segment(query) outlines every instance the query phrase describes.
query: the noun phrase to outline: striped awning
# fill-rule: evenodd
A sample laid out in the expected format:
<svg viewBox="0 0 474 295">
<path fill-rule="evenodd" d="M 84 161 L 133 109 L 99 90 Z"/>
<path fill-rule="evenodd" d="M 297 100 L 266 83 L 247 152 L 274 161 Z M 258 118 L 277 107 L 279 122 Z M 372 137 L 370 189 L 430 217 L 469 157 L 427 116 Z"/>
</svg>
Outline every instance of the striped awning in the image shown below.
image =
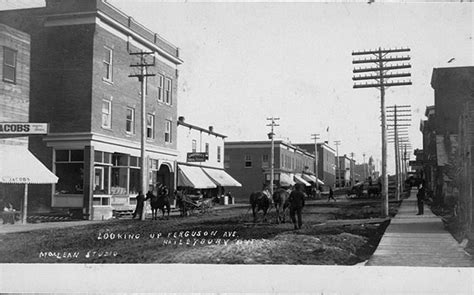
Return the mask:
<svg viewBox="0 0 474 295">
<path fill-rule="evenodd" d="M 311 184 L 305 180 L 303 179 L 301 174 L 294 174 L 294 180 L 298 183 L 304 184 L 306 186 L 311 186 Z"/>
<path fill-rule="evenodd" d="M 306 180 L 307 181 L 315 183 L 317 182 L 319 184 L 324 185 L 324 182 L 319 179 L 317 179 L 314 175 L 306 174 L 302 174 L 302 178 Z"/>
<path fill-rule="evenodd" d="M 21 184 L 48 184 L 57 183 L 58 177 L 55 175 L 44 165 L 24 146 L 4 145 L 0 145 L 0 183 Z"/>
<path fill-rule="evenodd" d="M 178 186 L 187 187 L 192 187 L 198 189 L 202 189 L 215 188 L 217 187 L 213 181 L 209 178 L 203 170 L 199 167 L 194 166 L 178 165 Z"/>
<path fill-rule="evenodd" d="M 207 175 L 208 175 L 211 180 L 213 180 L 216 185 L 226 187 L 241 187 L 242 185 L 231 176 L 227 173 L 224 170 L 220 169 L 202 168 Z"/>
</svg>

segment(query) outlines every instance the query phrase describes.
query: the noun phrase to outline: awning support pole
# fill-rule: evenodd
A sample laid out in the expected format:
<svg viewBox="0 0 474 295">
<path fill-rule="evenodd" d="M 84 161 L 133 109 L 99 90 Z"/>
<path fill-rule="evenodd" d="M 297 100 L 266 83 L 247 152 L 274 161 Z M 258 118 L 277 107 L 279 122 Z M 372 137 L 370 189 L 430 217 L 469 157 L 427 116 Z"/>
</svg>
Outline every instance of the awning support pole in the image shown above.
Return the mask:
<svg viewBox="0 0 474 295">
<path fill-rule="evenodd" d="M 25 224 L 27 223 L 27 213 L 28 197 L 28 184 L 25 184 L 24 187 L 24 191 L 23 206 L 22 219 L 22 223 Z"/>
</svg>

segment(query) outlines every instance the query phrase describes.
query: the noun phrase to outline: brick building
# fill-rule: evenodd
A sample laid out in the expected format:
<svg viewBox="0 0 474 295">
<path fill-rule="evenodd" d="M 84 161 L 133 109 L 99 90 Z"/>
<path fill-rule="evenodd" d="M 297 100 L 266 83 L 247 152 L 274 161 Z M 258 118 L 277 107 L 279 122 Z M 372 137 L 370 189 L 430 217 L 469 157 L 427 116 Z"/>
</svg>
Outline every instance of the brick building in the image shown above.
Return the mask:
<svg viewBox="0 0 474 295">
<path fill-rule="evenodd" d="M 187 193 L 194 194 L 205 194 L 209 197 L 221 196 L 225 191 L 235 187 L 239 187 L 242 185 L 224 171 L 224 141 L 226 136 L 214 131 L 214 127 L 203 128 L 186 122 L 184 117 L 180 117 L 177 123 L 178 145 L 179 154 L 178 159 L 178 176 L 177 185 L 179 189 L 186 189 Z"/>
<path fill-rule="evenodd" d="M 242 184 L 242 187 L 232 189 L 237 202 L 248 202 L 249 195 L 255 191 L 262 190 L 264 186 L 270 185 L 271 175 L 271 141 L 244 141 L 240 142 L 225 142 L 224 168 L 235 179 Z M 281 140 L 275 140 L 274 145 L 274 184 L 277 186 L 288 186 L 300 182 L 309 187 L 316 181 L 314 174 L 314 155 L 296 146 Z"/>
<path fill-rule="evenodd" d="M 178 154 L 176 142 L 177 102 L 176 96 L 177 78 L 177 66 L 182 63 L 176 47 L 103 0 L 46 0 L 46 7 L 5 11 L 0 12 L 2 22 L 31 34 L 31 74 L 30 121 L 50 123 L 50 132 L 46 137 L 30 139 L 30 150 L 60 178 L 58 184 L 51 189 L 36 191 L 37 199 L 43 206 L 57 208 L 78 208 L 92 218 L 110 218 L 113 208 L 129 208 L 133 206 L 133 199 L 140 187 L 139 175 L 140 139 L 140 84 L 137 79 L 128 77 L 132 71 L 130 64 L 138 62 L 129 53 L 140 51 L 152 52 L 155 59 L 155 65 L 147 69 L 157 76 L 147 79 L 146 129 L 149 184 L 160 182 L 174 189 L 176 165 Z"/>
<path fill-rule="evenodd" d="M 322 181 L 325 185 L 330 186 L 334 186 L 336 179 L 336 175 L 335 168 L 336 170 L 335 150 L 329 146 L 327 142 L 317 144 L 318 154 L 318 179 Z M 314 144 L 310 143 L 304 143 L 302 144 L 294 144 L 297 146 L 314 155 L 315 151 Z"/>
</svg>

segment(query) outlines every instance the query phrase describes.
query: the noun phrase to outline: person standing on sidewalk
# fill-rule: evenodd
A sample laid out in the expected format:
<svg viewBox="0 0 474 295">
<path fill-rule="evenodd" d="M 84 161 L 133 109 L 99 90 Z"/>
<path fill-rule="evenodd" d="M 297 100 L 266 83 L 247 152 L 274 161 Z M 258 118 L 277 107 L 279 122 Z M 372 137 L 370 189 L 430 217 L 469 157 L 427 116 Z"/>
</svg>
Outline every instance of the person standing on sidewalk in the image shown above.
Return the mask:
<svg viewBox="0 0 474 295">
<path fill-rule="evenodd" d="M 133 214 L 132 219 L 134 219 L 138 216 L 139 219 L 141 219 L 142 214 L 144 206 L 145 197 L 142 192 L 141 190 L 136 197 L 136 208 Z"/>
<path fill-rule="evenodd" d="M 418 190 L 417 197 L 418 211 L 417 215 L 423 215 L 424 213 L 424 205 L 425 193 L 425 189 L 424 184 L 421 184 Z"/>
<path fill-rule="evenodd" d="M 304 187 L 302 184 L 298 183 L 295 187 L 295 191 L 294 189 L 290 194 L 289 198 L 288 198 L 290 210 L 290 214 L 292 221 L 294 225 L 294 229 L 301 229 L 302 223 L 302 210 L 305 204 L 305 199 L 306 195 L 304 192 Z"/>
</svg>

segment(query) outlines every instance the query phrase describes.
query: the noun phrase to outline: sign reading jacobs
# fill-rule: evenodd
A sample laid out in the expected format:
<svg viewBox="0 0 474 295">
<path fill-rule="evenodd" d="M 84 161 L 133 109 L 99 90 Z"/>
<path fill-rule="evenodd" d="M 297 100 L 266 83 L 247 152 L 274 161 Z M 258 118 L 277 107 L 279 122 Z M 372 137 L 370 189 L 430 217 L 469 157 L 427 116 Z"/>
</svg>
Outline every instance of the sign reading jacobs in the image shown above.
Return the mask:
<svg viewBox="0 0 474 295">
<path fill-rule="evenodd" d="M 48 132 L 48 124 L 46 123 L 21 123 L 23 122 L 13 123 L 9 122 L 7 123 L 4 122 L 0 123 L 0 134 L 47 134 Z"/>
<path fill-rule="evenodd" d="M 205 162 L 208 158 L 208 154 L 204 152 L 190 152 L 192 153 L 187 153 L 187 162 Z"/>
</svg>

